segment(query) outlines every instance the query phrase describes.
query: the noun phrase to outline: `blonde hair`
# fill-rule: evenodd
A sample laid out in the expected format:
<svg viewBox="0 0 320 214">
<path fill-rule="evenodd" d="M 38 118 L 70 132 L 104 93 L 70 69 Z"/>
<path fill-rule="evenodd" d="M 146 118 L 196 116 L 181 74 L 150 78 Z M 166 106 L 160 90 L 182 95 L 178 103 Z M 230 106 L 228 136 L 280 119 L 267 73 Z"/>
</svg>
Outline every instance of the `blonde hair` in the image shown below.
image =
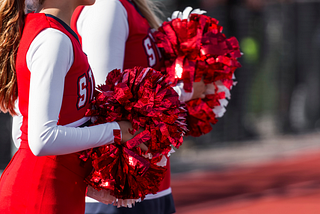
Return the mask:
<svg viewBox="0 0 320 214">
<path fill-rule="evenodd" d="M 161 23 L 160 19 L 156 16 L 156 13 L 163 15 L 162 11 L 159 8 L 153 1 L 149 0 L 133 0 L 136 4 L 141 12 L 147 20 L 150 26 L 151 27 L 157 30 Z"/>
<path fill-rule="evenodd" d="M 24 11 L 25 7 L 25 0 L 2 0 L 0 7 L 0 60 L 0 110 L 4 112 L 8 112 L 12 115 L 16 114 L 14 107 L 15 100 L 16 100 L 18 95 L 17 80 L 15 68 L 16 55 L 17 53 L 24 24 L 24 19 L 25 15 Z"/>
</svg>

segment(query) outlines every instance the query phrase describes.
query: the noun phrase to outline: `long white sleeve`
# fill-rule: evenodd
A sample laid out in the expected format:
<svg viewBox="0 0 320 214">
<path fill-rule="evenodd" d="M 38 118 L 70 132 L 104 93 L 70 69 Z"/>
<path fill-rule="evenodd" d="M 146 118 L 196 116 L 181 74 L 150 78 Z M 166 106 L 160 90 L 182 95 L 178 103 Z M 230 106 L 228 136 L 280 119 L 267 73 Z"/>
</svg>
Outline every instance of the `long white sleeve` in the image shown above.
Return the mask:
<svg viewBox="0 0 320 214">
<path fill-rule="evenodd" d="M 58 119 L 63 97 L 65 77 L 73 62 L 73 49 L 72 44 L 68 36 L 57 30 L 49 28 L 43 31 L 35 38 L 30 47 L 27 54 L 27 65 L 31 73 L 30 85 L 29 102 L 28 131 L 28 137 L 29 145 L 33 153 L 38 156 L 53 155 L 59 155 L 71 153 L 113 142 L 113 129 L 119 129 L 117 122 L 109 123 L 91 127 L 80 128 L 63 126 L 57 125 Z"/>
<path fill-rule="evenodd" d="M 18 106 L 18 99 L 15 104 L 15 110 L 17 114 L 18 115 L 13 116 L 12 125 L 12 138 L 14 145 L 18 148 L 20 147 L 21 139 L 20 140 L 21 134 L 20 127 L 21 127 L 23 119 L 23 117 L 20 112 Z"/>
<path fill-rule="evenodd" d="M 114 69 L 123 69 L 125 50 L 125 46 L 129 33 L 128 19 L 126 10 L 119 0 L 97 0 L 94 5 L 84 7 L 77 21 L 77 29 L 82 38 L 82 44 L 84 52 L 88 55 L 88 60 L 94 74 L 97 85 L 103 84 L 108 73 Z M 180 83 L 173 89 L 178 93 L 180 101 L 185 102 L 192 98 L 193 93 L 184 92 L 183 83 Z"/>
<path fill-rule="evenodd" d="M 94 5 L 85 7 L 81 13 L 77 22 L 77 29 L 82 38 L 82 44 L 84 52 L 88 55 L 88 59 L 96 80 L 97 85 L 103 84 L 108 73 L 114 69 L 123 69 L 126 41 L 129 34 L 129 29 L 127 17 L 127 12 L 119 0 L 97 0 Z"/>
</svg>

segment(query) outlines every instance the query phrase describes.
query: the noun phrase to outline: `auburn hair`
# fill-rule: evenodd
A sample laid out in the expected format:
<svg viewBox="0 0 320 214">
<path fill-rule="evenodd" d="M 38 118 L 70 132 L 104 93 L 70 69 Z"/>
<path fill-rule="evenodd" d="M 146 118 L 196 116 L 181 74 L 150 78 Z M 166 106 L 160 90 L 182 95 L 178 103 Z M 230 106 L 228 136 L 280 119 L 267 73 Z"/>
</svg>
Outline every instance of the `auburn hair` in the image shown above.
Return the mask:
<svg viewBox="0 0 320 214">
<path fill-rule="evenodd" d="M 162 12 L 154 2 L 150 0 L 133 0 L 136 4 L 141 12 L 147 20 L 150 26 L 151 27 L 157 30 L 161 23 L 160 19 L 156 16 L 156 13 L 160 14 L 158 15 L 163 15 L 163 13 Z"/>
<path fill-rule="evenodd" d="M 25 0 L 2 0 L 0 7 L 0 110 L 4 112 L 4 113 L 8 112 L 12 115 L 15 115 L 16 113 L 14 109 L 15 105 L 15 101 L 18 95 L 17 80 L 15 66 L 16 57 L 24 24 L 24 19 L 25 15 L 24 11 L 25 7 Z"/>
</svg>

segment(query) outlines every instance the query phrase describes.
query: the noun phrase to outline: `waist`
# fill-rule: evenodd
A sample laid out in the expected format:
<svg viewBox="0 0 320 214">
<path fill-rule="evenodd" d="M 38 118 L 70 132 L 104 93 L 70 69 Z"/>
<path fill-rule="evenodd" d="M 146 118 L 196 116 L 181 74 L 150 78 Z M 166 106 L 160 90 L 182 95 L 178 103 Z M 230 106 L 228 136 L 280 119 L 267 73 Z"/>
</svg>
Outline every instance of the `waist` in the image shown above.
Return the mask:
<svg viewBox="0 0 320 214">
<path fill-rule="evenodd" d="M 20 146 L 19 148 L 22 152 L 26 153 L 26 157 L 42 162 L 42 161 L 46 161 L 46 159 L 51 159 L 55 164 L 52 165 L 52 167 L 62 167 L 66 168 L 79 176 L 84 178 L 89 175 L 92 170 L 92 165 L 90 160 L 89 160 L 85 162 L 83 161 L 79 158 L 80 152 L 63 155 L 49 156 L 35 156 L 30 149 L 28 143 L 24 141 L 22 141 Z"/>
</svg>

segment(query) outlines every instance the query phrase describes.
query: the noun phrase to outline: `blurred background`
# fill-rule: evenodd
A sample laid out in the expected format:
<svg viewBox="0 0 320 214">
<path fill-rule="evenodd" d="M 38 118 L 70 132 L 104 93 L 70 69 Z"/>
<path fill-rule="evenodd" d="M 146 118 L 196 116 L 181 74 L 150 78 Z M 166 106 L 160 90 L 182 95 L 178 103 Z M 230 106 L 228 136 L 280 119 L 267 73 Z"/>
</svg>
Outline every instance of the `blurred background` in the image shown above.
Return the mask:
<svg viewBox="0 0 320 214">
<path fill-rule="evenodd" d="M 258 163 L 264 164 L 283 158 L 293 157 L 297 160 L 304 155 L 310 157 L 311 152 L 317 158 L 320 153 L 320 20 L 320 0 L 160 0 L 160 5 L 165 17 L 169 17 L 174 10 L 182 11 L 187 6 L 207 10 L 207 15 L 217 19 L 223 27 L 224 34 L 228 37 L 234 36 L 238 39 L 243 56 L 239 60 L 243 66 L 235 72 L 238 83 L 231 91 L 232 97 L 227 108 L 227 112 L 214 127 L 210 133 L 198 138 L 186 138 L 184 144 L 172 157 L 173 187 L 175 194 L 178 213 L 189 213 L 180 208 L 191 202 L 182 198 L 179 191 L 181 186 L 175 183 L 175 179 L 185 177 L 186 173 L 199 173 L 206 170 L 215 173 L 223 173 L 231 169 L 251 166 Z M 8 163 L 15 149 L 11 142 L 11 117 L 7 114 L 0 113 L 0 173 Z M 306 175 L 305 171 L 298 171 L 298 167 L 314 171 L 301 165 L 294 165 L 300 161 L 287 163 L 296 170 L 286 177 L 287 181 L 302 174 Z M 245 187 L 250 181 L 237 184 L 243 189 L 227 196 L 248 193 L 250 188 Z M 297 181 L 299 183 L 318 179 L 317 175 L 313 174 Z M 215 194 L 215 199 L 225 198 L 227 194 Z M 219 185 L 208 188 L 212 194 Z M 256 173 L 262 173 L 258 169 L 264 169 L 259 165 Z M 319 159 L 315 159 L 309 162 L 314 163 Z M 266 173 L 265 179 L 271 179 Z M 268 185 L 264 188 L 276 188 Z M 279 170 L 279 175 L 286 170 Z M 312 186 L 312 190 L 319 187 Z"/>
<path fill-rule="evenodd" d="M 209 134 L 196 138 L 186 138 L 182 147 L 171 157 L 172 169 L 172 187 L 178 213 L 261 213 L 320 213 L 319 189 L 320 125 L 320 11 L 320 0 L 162 0 L 168 18 L 174 9 L 182 11 L 186 6 L 206 10 L 208 16 L 216 18 L 223 27 L 224 34 L 228 37 L 234 36 L 238 39 L 243 56 L 239 60 L 243 66 L 235 72 L 238 83 L 231 91 L 231 98 L 226 113 L 213 128 Z"/>
<path fill-rule="evenodd" d="M 167 16 L 176 9 L 181 11 L 188 5 L 206 10 L 208 16 L 216 18 L 223 27 L 223 31 L 227 37 L 235 36 L 239 41 L 241 50 L 244 54 L 240 60 L 242 67 L 235 72 L 238 83 L 232 90 L 232 97 L 226 114 L 214 127 L 213 131 L 209 134 L 193 140 L 196 144 L 200 141 L 202 145 L 215 143 L 220 144 L 231 141 L 239 141 L 264 137 L 275 135 L 305 133 L 315 131 L 320 128 L 320 102 L 319 98 L 320 86 L 320 63 L 318 59 L 320 51 L 320 1 L 304 0 L 174 0 L 162 0 L 166 7 L 165 11 L 170 11 Z"/>
</svg>

